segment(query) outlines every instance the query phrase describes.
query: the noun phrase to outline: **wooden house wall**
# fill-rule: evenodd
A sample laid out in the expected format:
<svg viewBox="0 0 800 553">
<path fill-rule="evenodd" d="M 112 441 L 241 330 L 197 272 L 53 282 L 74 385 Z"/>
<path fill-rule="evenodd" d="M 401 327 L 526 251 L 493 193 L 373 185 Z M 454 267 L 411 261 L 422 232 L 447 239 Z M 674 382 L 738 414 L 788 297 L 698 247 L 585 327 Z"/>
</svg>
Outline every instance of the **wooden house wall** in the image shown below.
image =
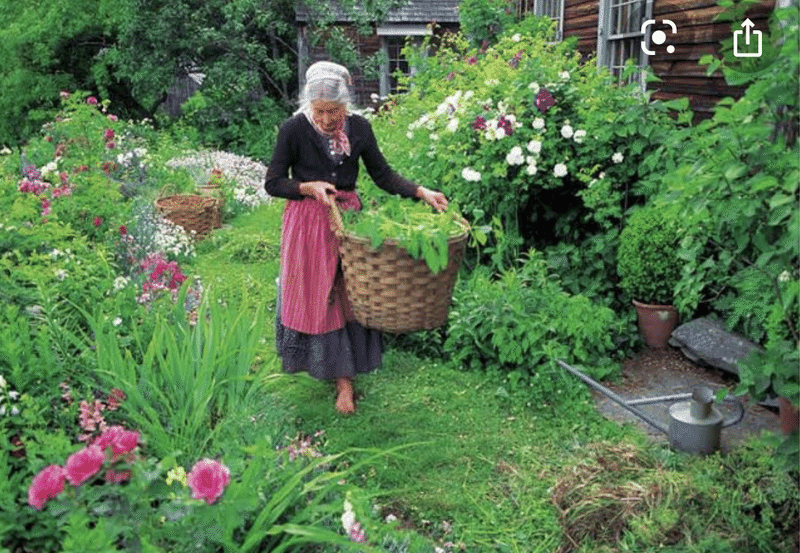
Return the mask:
<svg viewBox="0 0 800 553">
<path fill-rule="evenodd" d="M 731 22 L 714 22 L 714 18 L 724 9 L 717 5 L 717 0 L 655 0 L 653 7 L 653 20 L 669 19 L 676 24 L 678 32 L 675 36 L 668 32 L 668 44 L 675 45 L 675 52 L 669 55 L 663 48 L 655 49 L 656 54 L 649 57 L 649 66 L 660 82 L 648 83 L 648 89 L 653 90 L 653 97 L 659 99 L 687 97 L 698 118 L 709 117 L 715 103 L 725 96 L 740 97 L 744 88 L 727 86 L 720 71 L 707 77 L 705 67 L 697 64 L 703 54 L 719 54 L 719 41 L 732 37 Z M 578 48 L 586 58 L 595 56 L 597 49 L 598 1 L 594 0 L 565 0 L 564 19 L 564 37 L 577 37 Z M 766 29 L 766 21 L 774 7 L 774 1 L 766 0 L 748 10 L 748 15 L 758 28 Z"/>
</svg>

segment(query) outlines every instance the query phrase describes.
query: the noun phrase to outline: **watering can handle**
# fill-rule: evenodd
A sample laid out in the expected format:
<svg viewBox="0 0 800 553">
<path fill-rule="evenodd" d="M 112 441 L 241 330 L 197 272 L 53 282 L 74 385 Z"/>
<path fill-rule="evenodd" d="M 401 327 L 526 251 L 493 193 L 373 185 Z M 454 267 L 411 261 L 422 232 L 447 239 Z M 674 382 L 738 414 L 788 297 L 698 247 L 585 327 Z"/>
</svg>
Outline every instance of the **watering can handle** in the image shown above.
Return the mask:
<svg viewBox="0 0 800 553">
<path fill-rule="evenodd" d="M 745 412 L 744 406 L 739 398 L 735 396 L 727 396 L 724 400 L 725 403 L 733 403 L 736 410 L 735 415 L 729 420 L 724 420 L 722 427 L 725 428 L 732 426 L 738 423 L 743 419 Z"/>
</svg>

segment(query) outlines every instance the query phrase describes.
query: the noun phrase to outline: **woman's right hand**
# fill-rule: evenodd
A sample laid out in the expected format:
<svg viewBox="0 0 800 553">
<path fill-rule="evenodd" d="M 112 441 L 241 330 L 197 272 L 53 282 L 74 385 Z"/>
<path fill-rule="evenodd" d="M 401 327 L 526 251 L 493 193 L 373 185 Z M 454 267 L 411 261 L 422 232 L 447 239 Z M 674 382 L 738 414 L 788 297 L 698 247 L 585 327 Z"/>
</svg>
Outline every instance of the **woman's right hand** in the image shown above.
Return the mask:
<svg viewBox="0 0 800 553">
<path fill-rule="evenodd" d="M 334 196 L 336 189 L 334 185 L 330 183 L 322 181 L 312 181 L 308 182 L 300 183 L 300 192 L 302 195 L 310 197 L 326 205 L 330 205 L 334 200 Z"/>
</svg>

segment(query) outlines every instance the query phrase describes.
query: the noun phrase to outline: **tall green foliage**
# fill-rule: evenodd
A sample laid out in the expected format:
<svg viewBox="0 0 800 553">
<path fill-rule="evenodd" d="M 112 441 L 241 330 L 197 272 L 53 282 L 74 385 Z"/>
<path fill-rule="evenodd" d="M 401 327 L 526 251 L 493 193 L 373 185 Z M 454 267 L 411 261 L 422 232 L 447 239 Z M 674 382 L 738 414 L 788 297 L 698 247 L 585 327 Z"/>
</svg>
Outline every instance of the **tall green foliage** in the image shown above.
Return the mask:
<svg viewBox="0 0 800 553">
<path fill-rule="evenodd" d="M 0 6 L 0 114 L 0 144 L 12 145 L 22 141 L 48 119 L 50 114 L 58 106 L 60 89 L 93 89 L 94 81 L 92 70 L 95 55 L 107 42 L 103 20 L 99 15 L 100 0 L 49 0 L 40 2 L 3 2 Z"/>
<path fill-rule="evenodd" d="M 704 59 L 712 71 L 722 66 L 729 81 L 750 84 L 740 100 L 726 99 L 718 104 L 711 119 L 676 135 L 659 151 L 661 164 L 675 168 L 663 174 L 662 192 L 654 203 L 670 211 L 685 229 L 678 252 L 685 266 L 677 288 L 677 306 L 687 316 L 698 310 L 717 312 L 729 325 L 765 347 L 765 353 L 745 366 L 742 376 L 751 393 L 762 394 L 771 387 L 797 404 L 800 399 L 797 370 L 800 335 L 798 312 L 798 279 L 800 275 L 800 215 L 797 208 L 800 197 L 800 177 L 797 154 L 799 109 L 797 91 L 798 69 L 798 32 L 796 7 L 777 11 L 773 33 L 782 33 L 786 42 L 779 59 L 759 73 L 745 75 L 725 68 L 720 60 Z"/>
<path fill-rule="evenodd" d="M 107 385 L 121 388 L 129 397 L 124 406 L 127 417 L 151 438 L 151 447 L 162 455 L 180 454 L 189 458 L 202 456 L 215 434 L 220 421 L 225 414 L 238 408 L 253 388 L 251 368 L 264 322 L 263 310 L 259 308 L 252 314 L 248 309 L 246 299 L 236 305 L 220 305 L 207 290 L 197 312 L 185 312 L 186 288 L 171 316 L 158 319 L 152 337 L 141 337 L 134 328 L 134 343 L 130 348 L 123 345 L 114 328 L 102 315 L 94 317 L 93 331 L 97 339 L 98 374 Z"/>
</svg>

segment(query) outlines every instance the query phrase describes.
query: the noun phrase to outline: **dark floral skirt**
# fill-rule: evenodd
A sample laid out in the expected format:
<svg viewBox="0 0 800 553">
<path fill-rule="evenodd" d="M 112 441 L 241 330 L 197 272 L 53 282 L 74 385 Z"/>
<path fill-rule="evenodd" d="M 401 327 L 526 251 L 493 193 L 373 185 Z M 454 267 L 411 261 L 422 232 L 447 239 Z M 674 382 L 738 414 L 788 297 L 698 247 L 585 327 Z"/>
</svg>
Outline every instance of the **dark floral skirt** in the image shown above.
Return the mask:
<svg viewBox="0 0 800 553">
<path fill-rule="evenodd" d="M 366 328 L 355 320 L 347 322 L 344 328 L 319 335 L 302 333 L 285 327 L 281 322 L 280 283 L 278 283 L 276 318 L 276 340 L 277 352 L 282 360 L 283 370 L 288 373 L 308 372 L 312 377 L 323 380 L 333 380 L 339 378 L 354 378 L 357 374 L 370 372 L 380 367 L 382 355 L 382 337 L 380 331 Z"/>
</svg>

